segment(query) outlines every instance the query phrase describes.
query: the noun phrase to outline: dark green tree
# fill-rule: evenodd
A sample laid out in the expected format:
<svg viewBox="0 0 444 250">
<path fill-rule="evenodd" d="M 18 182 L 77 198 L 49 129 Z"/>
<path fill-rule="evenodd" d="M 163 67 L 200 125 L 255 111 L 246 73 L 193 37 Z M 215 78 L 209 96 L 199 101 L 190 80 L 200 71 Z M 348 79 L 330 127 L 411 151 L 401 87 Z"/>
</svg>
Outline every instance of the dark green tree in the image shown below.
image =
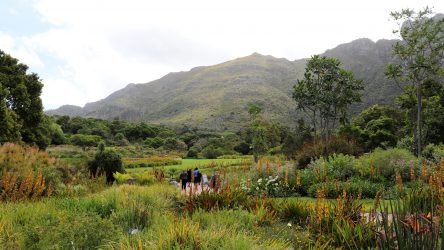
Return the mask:
<svg viewBox="0 0 444 250">
<path fill-rule="evenodd" d="M 355 139 L 366 151 L 370 151 L 378 147 L 386 148 L 395 146 L 397 142 L 405 133 L 404 129 L 405 127 L 405 118 L 402 111 L 393 107 L 388 106 L 374 105 L 374 106 L 367 108 L 355 117 L 353 119 L 351 123 L 340 127 L 339 132 L 342 136 L 345 136 L 351 139 Z"/>
<path fill-rule="evenodd" d="M 46 134 L 42 132 L 39 128 L 43 118 L 43 109 L 42 102 L 40 97 L 43 85 L 40 80 L 37 74 L 32 73 L 30 74 L 27 73 L 28 67 L 4 52 L 0 50 L 0 142 L 13 141 L 17 141 L 21 140 L 29 144 L 44 145 L 41 140 L 46 140 Z"/>
<path fill-rule="evenodd" d="M 443 84 L 435 80 L 427 80 L 422 85 L 422 89 L 421 93 L 422 97 L 422 118 L 423 122 L 422 131 L 422 135 L 424 146 L 430 143 L 437 144 L 444 142 L 444 88 Z M 406 128 L 410 134 L 414 134 L 416 126 L 417 108 L 417 97 L 416 88 L 412 85 L 407 85 L 404 89 L 404 93 L 397 97 L 396 102 L 405 113 L 406 117 Z"/>
<path fill-rule="evenodd" d="M 249 108 L 250 120 L 250 124 L 247 133 L 250 137 L 249 140 L 251 143 L 251 150 L 253 155 L 256 162 L 260 156 L 264 155 L 268 152 L 270 148 L 277 146 L 280 142 L 281 138 L 280 137 L 279 125 L 270 122 L 261 115 L 262 110 L 258 105 L 252 104 Z"/>
<path fill-rule="evenodd" d="M 114 175 L 116 172 L 123 173 L 125 172 L 122 163 L 121 156 L 112 150 L 105 149 L 103 142 L 99 146 L 98 151 L 95 155 L 93 160 L 88 163 L 89 170 L 92 177 L 96 177 L 100 176 L 105 175 L 107 184 L 111 184 L 115 181 Z"/>
<path fill-rule="evenodd" d="M 298 109 L 303 110 L 311 119 L 312 126 L 315 133 L 319 130 L 322 137 L 326 139 L 330 135 L 332 130 L 339 122 L 343 123 L 347 121 L 348 110 L 350 105 L 361 100 L 361 91 L 363 87 L 362 81 L 355 79 L 353 73 L 340 67 L 340 60 L 333 58 L 322 57 L 318 55 L 314 55 L 307 63 L 303 80 L 299 79 L 294 87 L 293 97 L 297 104 Z"/>
<path fill-rule="evenodd" d="M 444 17 L 432 18 L 432 10 L 427 7 L 423 10 L 418 12 L 408 9 L 404 9 L 399 12 L 392 12 L 391 15 L 398 25 L 398 29 L 393 31 L 402 39 L 394 45 L 393 52 L 399 63 L 387 64 L 386 75 L 400 83 L 411 85 L 416 94 L 416 118 L 414 130 L 414 135 L 416 143 L 416 152 L 419 156 L 422 150 L 423 130 L 423 100 L 422 89 L 425 82 L 432 79 L 436 79 L 443 71 L 444 33 Z"/>
</svg>

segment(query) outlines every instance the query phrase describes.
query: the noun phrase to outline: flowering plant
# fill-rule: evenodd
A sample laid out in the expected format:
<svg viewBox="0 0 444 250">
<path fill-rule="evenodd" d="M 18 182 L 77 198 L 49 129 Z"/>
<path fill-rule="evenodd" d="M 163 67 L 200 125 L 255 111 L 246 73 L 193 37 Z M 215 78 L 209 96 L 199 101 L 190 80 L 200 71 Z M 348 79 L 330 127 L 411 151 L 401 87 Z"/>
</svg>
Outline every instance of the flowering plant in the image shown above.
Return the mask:
<svg viewBox="0 0 444 250">
<path fill-rule="evenodd" d="M 241 189 L 250 194 L 263 194 L 274 197 L 283 197 L 292 195 L 295 191 L 294 188 L 287 184 L 277 175 L 275 176 L 269 176 L 264 178 L 260 178 L 254 181 L 241 181 Z"/>
</svg>

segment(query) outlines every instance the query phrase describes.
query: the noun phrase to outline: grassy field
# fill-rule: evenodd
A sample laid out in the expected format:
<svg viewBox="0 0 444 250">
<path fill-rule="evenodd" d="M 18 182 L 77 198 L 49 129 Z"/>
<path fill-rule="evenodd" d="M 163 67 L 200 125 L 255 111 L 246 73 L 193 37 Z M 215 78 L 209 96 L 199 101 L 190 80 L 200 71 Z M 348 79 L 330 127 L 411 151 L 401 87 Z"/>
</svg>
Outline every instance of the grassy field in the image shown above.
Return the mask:
<svg viewBox="0 0 444 250">
<path fill-rule="evenodd" d="M 274 198 L 277 200 L 285 200 L 289 202 L 296 203 L 300 203 L 310 205 L 315 204 L 315 203 L 317 199 L 316 198 L 308 197 L 289 197 L 287 198 Z M 363 209 L 363 211 L 368 212 L 372 209 L 374 208 L 374 199 L 362 199 L 358 202 L 362 203 Z M 384 206 L 388 206 L 390 212 L 390 201 L 388 200 L 381 200 L 381 204 Z M 336 203 L 336 199 L 327 199 L 328 202 L 332 204 Z M 382 210 L 378 206 L 378 211 Z"/>
<path fill-rule="evenodd" d="M 218 210 L 212 211 L 196 210 L 190 215 L 182 214 L 184 198 L 176 188 L 168 184 L 155 184 L 150 186 L 121 185 L 111 187 L 102 192 L 84 197 L 51 198 L 31 203 L 8 203 L 0 207 L 0 249 L 203 249 L 288 249 L 296 243 L 295 235 L 300 231 L 287 226 L 285 221 L 280 221 L 274 217 L 269 218 L 264 214 L 253 211 L 237 209 Z"/>
<path fill-rule="evenodd" d="M 160 167 L 157 167 L 167 171 L 172 168 L 179 170 L 177 171 L 189 169 L 193 169 L 197 167 L 202 170 L 203 173 L 211 173 L 212 171 L 209 166 L 213 164 L 218 165 L 236 165 L 236 163 L 241 163 L 243 159 L 183 159 L 182 164 L 178 165 L 172 165 Z M 144 171 L 148 171 L 152 169 L 153 168 L 135 168 L 131 169 L 127 169 L 125 170 L 129 173 Z"/>
</svg>

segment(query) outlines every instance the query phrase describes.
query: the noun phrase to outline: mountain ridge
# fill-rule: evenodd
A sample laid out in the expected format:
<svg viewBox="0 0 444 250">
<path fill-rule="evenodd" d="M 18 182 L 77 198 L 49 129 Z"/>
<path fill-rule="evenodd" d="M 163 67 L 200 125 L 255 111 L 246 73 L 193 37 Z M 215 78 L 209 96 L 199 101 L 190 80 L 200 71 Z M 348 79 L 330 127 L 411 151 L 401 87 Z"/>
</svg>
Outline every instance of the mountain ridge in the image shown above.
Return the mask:
<svg viewBox="0 0 444 250">
<path fill-rule="evenodd" d="M 153 123 L 181 126 L 183 125 L 194 126 L 214 130 L 236 129 L 249 120 L 247 109 L 249 103 L 257 103 L 263 107 L 265 115 L 272 119 L 288 125 L 292 125 L 301 114 L 296 111 L 296 105 L 291 96 L 292 88 L 297 79 L 302 78 L 307 59 L 299 59 L 291 61 L 285 58 L 277 58 L 255 52 L 250 55 L 210 66 L 201 66 L 195 67 L 188 71 L 172 72 L 156 80 L 145 83 L 129 84 L 125 87 L 96 102 L 87 103 L 83 108 L 71 105 L 65 105 L 55 110 L 46 111 L 51 115 L 63 115 L 93 117 L 104 119 L 112 119 L 117 118 L 130 121 L 143 121 Z M 392 45 L 397 41 L 382 39 L 375 42 L 367 38 L 361 38 L 325 51 L 322 55 L 337 58 L 342 62 L 343 67 L 353 71 L 356 78 L 364 80 L 365 86 L 363 102 L 352 107 L 352 111 L 355 113 L 370 105 L 378 103 L 391 103 L 396 95 L 400 93 L 396 86 L 385 79 L 384 72 L 385 65 L 392 60 Z"/>
</svg>

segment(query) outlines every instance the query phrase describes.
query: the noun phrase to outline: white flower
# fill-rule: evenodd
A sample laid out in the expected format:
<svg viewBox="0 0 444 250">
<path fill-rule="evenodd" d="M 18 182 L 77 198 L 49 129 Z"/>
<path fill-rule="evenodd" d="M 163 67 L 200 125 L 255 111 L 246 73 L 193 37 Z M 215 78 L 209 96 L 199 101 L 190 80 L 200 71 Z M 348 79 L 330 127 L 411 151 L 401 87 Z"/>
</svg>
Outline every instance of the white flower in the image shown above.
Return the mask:
<svg viewBox="0 0 444 250">
<path fill-rule="evenodd" d="M 286 225 L 289 227 L 293 226 L 292 225 L 290 222 Z"/>
<path fill-rule="evenodd" d="M 259 178 L 257 182 L 260 183 L 262 182 L 262 178 L 260 178 L 260 180 Z"/>
</svg>

